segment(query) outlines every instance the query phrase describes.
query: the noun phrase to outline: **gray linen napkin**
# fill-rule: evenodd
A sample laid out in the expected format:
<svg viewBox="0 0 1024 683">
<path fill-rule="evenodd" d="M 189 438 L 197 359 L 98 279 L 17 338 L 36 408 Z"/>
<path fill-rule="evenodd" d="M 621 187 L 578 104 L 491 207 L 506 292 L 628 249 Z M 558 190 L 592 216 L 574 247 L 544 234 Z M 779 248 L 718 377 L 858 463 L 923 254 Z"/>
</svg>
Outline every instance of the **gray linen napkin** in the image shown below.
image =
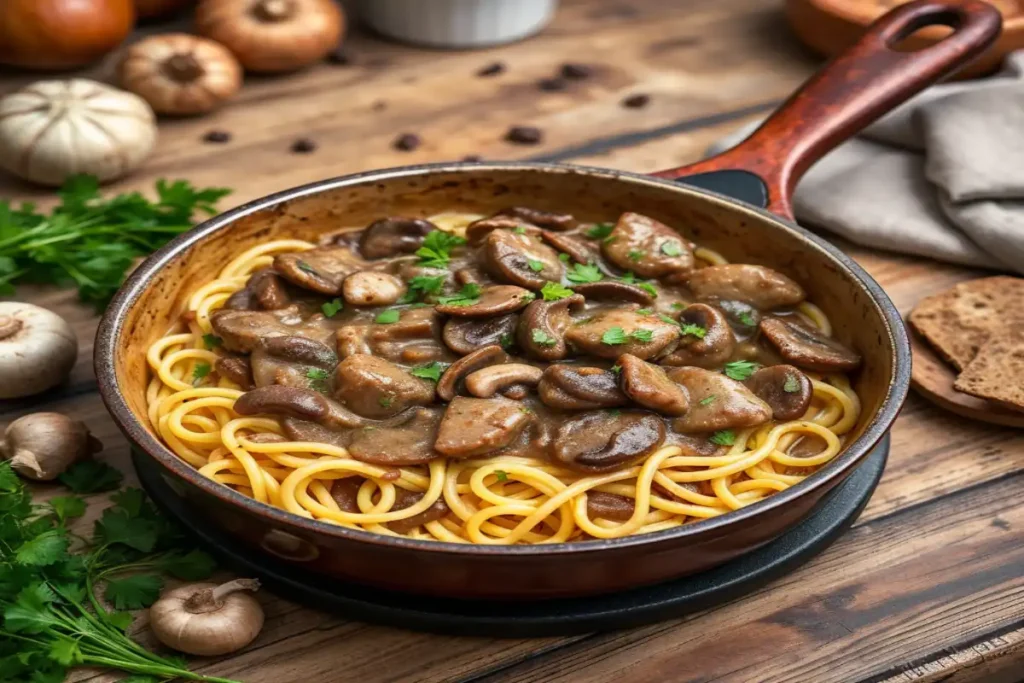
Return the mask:
<svg viewBox="0 0 1024 683">
<path fill-rule="evenodd" d="M 794 199 L 795 216 L 805 225 L 822 228 L 862 245 L 963 264 L 1024 273 L 1024 50 L 1008 57 L 1004 72 L 987 80 L 935 85 L 873 124 L 858 137 L 843 144 L 815 165 L 799 183 Z M 749 135 L 759 123 L 753 123 L 709 148 L 708 155 L 730 148 Z"/>
</svg>

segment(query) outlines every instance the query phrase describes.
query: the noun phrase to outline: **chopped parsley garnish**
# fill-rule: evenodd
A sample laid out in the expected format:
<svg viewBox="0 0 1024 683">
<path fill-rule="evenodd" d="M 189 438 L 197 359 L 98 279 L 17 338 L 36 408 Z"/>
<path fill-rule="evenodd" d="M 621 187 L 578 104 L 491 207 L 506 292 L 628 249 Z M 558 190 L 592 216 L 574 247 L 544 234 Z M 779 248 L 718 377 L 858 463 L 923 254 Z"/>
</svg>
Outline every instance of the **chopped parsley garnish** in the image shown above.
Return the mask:
<svg viewBox="0 0 1024 683">
<path fill-rule="evenodd" d="M 638 287 L 644 290 L 654 298 L 658 298 L 658 292 L 654 285 L 648 282 L 642 282 L 636 283 Z"/>
<path fill-rule="evenodd" d="M 644 258 L 644 252 L 637 250 L 633 250 L 628 252 L 627 256 L 630 260 L 634 262 L 638 262 Z"/>
<path fill-rule="evenodd" d="M 444 296 L 438 298 L 438 302 L 444 305 L 460 307 L 468 306 L 474 304 L 479 300 L 480 292 L 480 286 L 475 283 L 466 283 L 456 295 Z"/>
<path fill-rule="evenodd" d="M 222 345 L 223 343 L 223 339 L 216 335 L 212 334 L 204 334 L 202 338 L 206 349 L 211 350 Z"/>
<path fill-rule="evenodd" d="M 717 396 L 713 394 L 713 395 L 708 396 L 703 399 L 699 401 L 699 405 L 704 406 L 710 405 L 715 400 Z"/>
<path fill-rule="evenodd" d="M 672 257 L 679 256 L 682 252 L 680 244 L 677 241 L 672 240 L 662 243 L 660 248 L 663 253 Z"/>
<path fill-rule="evenodd" d="M 641 328 L 633 331 L 630 335 L 630 337 L 637 341 L 645 343 L 652 341 L 653 337 L 653 331 L 649 329 L 645 329 Z"/>
<path fill-rule="evenodd" d="M 441 376 L 449 366 L 448 364 L 436 361 L 426 365 L 413 368 L 410 370 L 410 374 L 416 377 L 430 380 L 434 382 L 438 382 Z"/>
<path fill-rule="evenodd" d="M 636 313 L 643 316 L 648 316 L 653 314 L 653 310 L 649 308 L 643 308 L 637 310 Z"/>
<path fill-rule="evenodd" d="M 619 409 L 611 409 L 607 412 L 610 416 L 615 417 L 620 416 L 623 412 Z"/>
<path fill-rule="evenodd" d="M 317 274 L 317 272 L 311 265 L 304 261 L 300 260 L 297 263 L 297 267 L 301 270 L 313 274 Z"/>
<path fill-rule="evenodd" d="M 749 361 L 734 361 L 726 364 L 723 369 L 724 374 L 734 380 L 741 381 L 748 379 L 760 366 L 758 363 Z"/>
<path fill-rule="evenodd" d="M 612 327 L 605 331 L 601 339 L 603 344 L 610 345 L 620 345 L 626 343 L 628 336 L 621 327 Z"/>
<path fill-rule="evenodd" d="M 669 324 L 674 325 L 679 325 L 680 323 L 676 320 L 667 315 L 663 314 L 659 314 L 659 319 Z"/>
<path fill-rule="evenodd" d="M 614 374 L 619 374 L 622 370 L 621 366 L 617 365 L 613 365 L 610 369 L 610 371 Z"/>
<path fill-rule="evenodd" d="M 800 389 L 800 383 L 796 376 L 791 374 L 787 374 L 783 387 L 784 392 L 789 393 L 797 393 Z"/>
<path fill-rule="evenodd" d="M 516 234 L 524 234 L 526 233 L 526 229 L 523 225 L 519 225 L 512 231 Z"/>
<path fill-rule="evenodd" d="M 503 482 L 501 483 L 507 482 L 509 478 L 507 472 L 500 470 L 495 470 L 494 473 L 498 482 Z"/>
<path fill-rule="evenodd" d="M 717 431 L 711 436 L 709 440 L 716 445 L 725 446 L 730 446 L 735 443 L 736 435 L 732 430 L 727 429 Z"/>
<path fill-rule="evenodd" d="M 417 301 L 419 298 L 438 293 L 442 290 L 447 278 L 443 275 L 437 276 L 415 276 L 410 279 L 408 283 L 408 290 L 398 303 L 409 303 Z"/>
<path fill-rule="evenodd" d="M 340 298 L 335 298 L 334 300 L 322 304 L 321 309 L 324 315 L 329 318 L 334 316 L 341 310 L 343 309 L 343 304 Z"/>
<path fill-rule="evenodd" d="M 558 283 L 549 281 L 545 283 L 541 290 L 541 294 L 544 301 L 554 301 L 569 297 L 574 294 L 573 290 Z"/>
<path fill-rule="evenodd" d="M 614 229 L 614 224 L 610 223 L 597 223 L 585 231 L 586 236 L 593 239 L 603 239 L 608 237 Z"/>
<path fill-rule="evenodd" d="M 379 405 L 384 408 L 390 408 L 394 401 L 394 397 L 390 396 L 381 396 L 378 400 Z"/>
<path fill-rule="evenodd" d="M 687 304 L 678 301 L 671 304 L 671 308 L 674 310 L 681 310 L 685 308 L 686 308 Z"/>
<path fill-rule="evenodd" d="M 531 270 L 535 272 L 541 272 L 544 268 L 544 263 L 541 261 L 532 259 L 528 259 L 528 265 Z"/>
<path fill-rule="evenodd" d="M 750 327 L 754 327 L 756 323 L 754 318 L 750 312 L 746 311 L 740 311 L 736 316 L 739 321 L 745 326 Z"/>
<path fill-rule="evenodd" d="M 325 392 L 327 388 L 326 382 L 330 373 L 320 368 L 312 368 L 307 371 L 306 376 L 310 381 L 309 384 L 311 388 L 317 391 Z"/>
<path fill-rule="evenodd" d="M 566 253 L 563 252 L 558 254 L 558 259 L 564 263 L 567 263 L 570 259 L 570 255 Z"/>
<path fill-rule="evenodd" d="M 557 339 L 549 335 L 544 331 L 538 328 L 534 328 L 531 332 L 531 339 L 536 343 L 545 346 L 553 346 L 557 343 Z"/>
<path fill-rule="evenodd" d="M 382 324 L 390 324 L 398 322 L 401 313 L 396 309 L 387 309 L 378 314 L 375 318 L 375 323 Z"/>
<path fill-rule="evenodd" d="M 192 375 L 193 381 L 193 386 L 197 386 L 211 373 L 211 367 L 209 363 L 204 362 L 200 362 L 195 365 Z"/>
<path fill-rule="evenodd" d="M 622 282 L 628 284 L 633 284 L 636 282 L 636 278 L 635 274 L 630 271 L 625 272 L 619 279 Z"/>
<path fill-rule="evenodd" d="M 588 283 L 597 282 L 603 279 L 603 275 L 595 264 L 582 265 L 576 263 L 566 276 L 569 281 L 576 283 Z"/>
<path fill-rule="evenodd" d="M 684 336 L 694 336 L 700 339 L 704 338 L 707 332 L 705 328 L 699 325 L 687 323 L 681 323 L 680 326 L 681 331 Z"/>
<path fill-rule="evenodd" d="M 519 410 L 522 414 L 533 414 L 533 410 L 526 406 L 521 406 L 520 405 Z"/>
<path fill-rule="evenodd" d="M 499 338 L 499 343 L 502 348 L 507 350 L 511 348 L 514 344 L 514 340 L 511 334 L 503 333 Z"/>
<path fill-rule="evenodd" d="M 427 234 L 422 245 L 415 253 L 421 260 L 421 265 L 434 268 L 447 268 L 450 258 L 450 253 L 452 249 L 465 243 L 465 239 L 456 235 L 440 230 L 436 230 Z"/>
</svg>

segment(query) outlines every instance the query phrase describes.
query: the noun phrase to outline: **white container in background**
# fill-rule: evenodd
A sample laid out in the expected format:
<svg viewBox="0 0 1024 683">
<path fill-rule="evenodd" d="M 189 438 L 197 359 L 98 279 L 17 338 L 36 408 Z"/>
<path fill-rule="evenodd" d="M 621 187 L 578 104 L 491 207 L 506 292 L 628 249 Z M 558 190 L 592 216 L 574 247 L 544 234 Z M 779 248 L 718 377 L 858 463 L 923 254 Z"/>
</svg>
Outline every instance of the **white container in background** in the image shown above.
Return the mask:
<svg viewBox="0 0 1024 683">
<path fill-rule="evenodd" d="M 557 0 L 362 0 L 359 6 L 359 16 L 372 28 L 382 34 L 406 42 L 440 48 L 467 48 L 488 46 L 520 40 L 542 30 L 550 21 L 557 5 Z"/>
</svg>

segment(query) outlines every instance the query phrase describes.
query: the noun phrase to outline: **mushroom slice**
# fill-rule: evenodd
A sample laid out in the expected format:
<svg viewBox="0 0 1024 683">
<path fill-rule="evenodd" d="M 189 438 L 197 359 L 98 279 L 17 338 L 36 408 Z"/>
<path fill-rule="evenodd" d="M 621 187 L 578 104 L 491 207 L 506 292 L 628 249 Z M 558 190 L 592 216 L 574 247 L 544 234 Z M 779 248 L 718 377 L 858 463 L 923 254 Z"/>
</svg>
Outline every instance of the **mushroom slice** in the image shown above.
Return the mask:
<svg viewBox="0 0 1024 683">
<path fill-rule="evenodd" d="M 491 345 L 480 349 L 461 358 L 449 366 L 438 382 L 436 388 L 437 395 L 444 401 L 452 401 L 462 387 L 462 384 L 467 376 L 485 367 L 502 364 L 508 362 L 508 356 L 500 345 Z"/>
<path fill-rule="evenodd" d="M 536 227 L 523 225 L 521 220 L 508 216 L 492 216 L 472 222 L 465 228 L 465 236 L 470 246 L 479 246 L 494 230 L 521 230 L 536 234 L 541 231 Z"/>
<path fill-rule="evenodd" d="M 428 220 L 403 217 L 389 217 L 372 222 L 362 233 L 359 240 L 359 251 L 365 259 L 378 259 L 413 253 L 421 247 L 427 234 L 439 228 Z"/>
<path fill-rule="evenodd" d="M 660 361 L 663 365 L 678 366 L 694 366 L 708 368 L 719 367 L 731 358 L 737 343 L 731 328 L 724 314 L 714 307 L 704 304 L 692 304 L 685 309 L 680 317 L 684 332 L 675 351 Z M 703 331 L 703 336 L 685 332 L 694 329 L 693 325 Z"/>
<path fill-rule="evenodd" d="M 600 312 L 589 319 L 576 323 L 565 331 L 565 343 L 583 353 L 601 358 L 614 359 L 626 352 L 643 360 L 660 357 L 672 353 L 679 341 L 681 332 L 678 325 L 667 322 L 655 316 L 640 315 L 634 311 L 622 309 L 613 309 Z"/>
<path fill-rule="evenodd" d="M 635 501 L 625 496 L 598 491 L 590 491 L 586 492 L 587 500 L 587 515 L 592 518 L 601 518 L 616 521 L 628 521 L 632 516 L 635 510 Z"/>
<path fill-rule="evenodd" d="M 659 278 L 691 271 L 694 266 L 694 257 L 688 242 L 675 230 L 653 219 L 636 213 L 626 212 L 621 215 L 609 236 L 602 242 L 601 249 L 606 258 L 618 267 L 644 278 Z"/>
<path fill-rule="evenodd" d="M 539 291 L 547 281 L 560 281 L 565 270 L 556 251 L 543 242 L 538 236 L 526 231 L 521 234 L 507 230 L 494 230 L 485 238 L 481 256 L 485 267 L 490 274 L 501 281 Z"/>
<path fill-rule="evenodd" d="M 806 412 L 812 399 L 812 384 L 805 374 L 791 365 L 776 365 L 757 369 L 744 383 L 749 389 L 771 407 L 774 419 L 782 421 L 801 419 Z"/>
<path fill-rule="evenodd" d="M 441 456 L 433 449 L 443 410 L 439 407 L 420 407 L 409 411 L 409 416 L 400 423 L 386 426 L 368 425 L 352 432 L 348 446 L 348 453 L 355 459 L 380 466 L 393 467 L 424 464 Z"/>
<path fill-rule="evenodd" d="M 339 356 L 344 357 L 356 354 L 371 354 L 397 363 L 418 364 L 436 361 L 450 361 L 450 355 L 440 341 L 440 316 L 432 307 L 403 309 L 397 322 L 389 324 L 376 324 L 364 323 L 347 325 L 338 329 L 336 334 Z"/>
<path fill-rule="evenodd" d="M 469 354 L 482 347 L 498 344 L 504 347 L 510 346 L 513 340 L 519 315 L 512 313 L 503 315 L 483 319 L 451 318 L 444 325 L 442 336 L 445 343 L 452 351 L 461 355 Z"/>
<path fill-rule="evenodd" d="M 393 416 L 413 406 L 430 404 L 434 398 L 434 385 L 428 380 L 415 377 L 404 369 L 386 360 L 368 355 L 357 354 L 345 358 L 336 368 L 334 398 L 358 415 L 371 418 L 384 418 Z"/>
<path fill-rule="evenodd" d="M 673 430 L 683 433 L 706 432 L 761 425 L 772 419 L 771 407 L 742 384 L 720 373 L 694 367 L 670 368 L 667 372 L 668 378 L 686 388 L 691 406 L 686 414 L 673 420 Z"/>
<path fill-rule="evenodd" d="M 585 265 L 597 261 L 598 250 L 594 248 L 592 244 L 574 235 L 547 231 L 543 231 L 541 235 L 542 239 L 560 252 L 566 254 L 577 263 Z"/>
<path fill-rule="evenodd" d="M 440 519 L 449 513 L 450 509 L 442 496 L 424 511 L 411 517 L 386 523 L 391 530 L 401 534 L 405 534 L 422 525 Z M 409 491 L 398 486 L 396 490 L 396 500 L 390 511 L 398 511 L 412 506 L 420 501 L 425 493 Z"/>
<path fill-rule="evenodd" d="M 801 368 L 821 372 L 843 372 L 855 370 L 861 363 L 861 356 L 830 337 L 803 325 L 774 317 L 767 317 L 760 322 L 760 330 L 763 335 L 778 351 L 783 359 Z"/>
<path fill-rule="evenodd" d="M 321 342 L 301 336 L 290 336 L 286 337 L 271 337 L 260 340 L 251 355 L 251 365 L 254 381 L 257 388 L 276 384 L 304 388 L 310 387 L 312 381 L 323 381 L 338 363 L 337 355 L 331 348 Z"/>
<path fill-rule="evenodd" d="M 447 457 L 460 458 L 475 457 L 490 454 L 503 449 L 513 443 L 531 420 L 529 412 L 524 411 L 521 403 L 503 398 L 469 398 L 460 396 L 453 399 L 446 411 L 438 432 L 435 449 Z"/>
<path fill-rule="evenodd" d="M 342 295 L 344 279 L 354 272 L 366 269 L 367 263 L 347 247 L 319 247 L 305 252 L 280 254 L 274 258 L 274 269 L 288 281 L 303 288 L 332 296 Z"/>
<path fill-rule="evenodd" d="M 529 304 L 520 317 L 517 330 L 517 339 L 519 347 L 529 356 L 546 361 L 560 360 L 566 357 L 568 350 L 564 338 L 565 331 L 573 321 L 569 311 L 582 309 L 586 301 L 581 295 L 575 294 L 566 298 L 552 301 L 536 300 Z"/>
<path fill-rule="evenodd" d="M 225 302 L 223 308 L 230 310 L 274 310 L 284 308 L 290 305 L 290 298 L 283 280 L 271 268 L 264 268 L 254 272 L 250 277 L 243 288 L 232 294 Z"/>
<path fill-rule="evenodd" d="M 315 422 L 319 425 L 333 429 L 349 428 L 364 425 L 368 421 L 315 390 L 276 385 L 254 389 L 244 394 L 237 399 L 234 405 L 234 411 L 241 415 L 252 415 L 267 414 L 280 415 Z"/>
<path fill-rule="evenodd" d="M 662 368 L 648 363 L 630 354 L 623 354 L 617 361 L 617 365 L 620 369 L 619 375 L 622 391 L 633 401 L 645 407 L 665 415 L 678 416 L 685 414 L 689 407 L 689 399 L 686 391 L 670 379 Z"/>
<path fill-rule="evenodd" d="M 518 363 L 504 363 L 483 368 L 472 373 L 465 377 L 465 386 L 468 393 L 479 398 L 488 398 L 513 386 L 531 387 L 537 385 L 544 371 L 540 368 L 530 365 Z"/>
<path fill-rule="evenodd" d="M 762 316 L 759 310 L 751 305 L 742 301 L 727 299 L 721 300 L 710 300 L 709 303 L 724 313 L 729 324 L 743 335 L 750 335 L 757 331 Z"/>
<path fill-rule="evenodd" d="M 698 299 L 713 299 L 736 300 L 746 302 L 761 310 L 769 310 L 798 304 L 806 298 L 806 293 L 800 285 L 788 277 L 770 268 L 758 265 L 740 264 L 724 264 L 705 267 L 694 271 L 687 280 L 687 285 Z"/>
<path fill-rule="evenodd" d="M 628 398 L 619 387 L 615 373 L 600 368 L 558 364 L 549 366 L 544 372 L 538 385 L 539 394 L 542 402 L 549 407 L 564 410 L 586 410 L 622 406 L 628 404 Z"/>
<path fill-rule="evenodd" d="M 558 429 L 553 446 L 554 460 L 572 469 L 586 473 L 596 473 L 610 471 L 633 464 L 651 454 L 664 442 L 666 435 L 665 423 L 656 415 L 640 411 L 623 411 L 615 416 L 603 410 L 583 414 L 565 421 Z"/>
<path fill-rule="evenodd" d="M 479 296 L 469 299 L 460 299 L 447 303 L 440 303 L 434 307 L 437 312 L 457 317 L 470 317 L 474 318 L 487 317 L 513 312 L 526 306 L 535 299 L 536 295 L 524 288 L 511 285 L 496 285 L 480 289 Z"/>
<path fill-rule="evenodd" d="M 653 306 L 655 299 L 649 292 L 633 284 L 607 280 L 598 282 L 579 284 L 573 287 L 574 291 L 589 301 L 606 301 L 635 303 L 645 307 Z"/>
<path fill-rule="evenodd" d="M 255 387 L 249 359 L 245 357 L 237 356 L 226 356 L 218 359 L 215 364 L 215 368 L 218 374 L 224 377 L 238 385 L 245 390 L 249 390 Z"/>
<path fill-rule="evenodd" d="M 396 303 L 406 291 L 406 286 L 399 278 L 391 274 L 375 271 L 359 271 L 348 276 L 344 281 L 342 287 L 342 295 L 346 303 L 355 306 L 387 306 Z"/>
<path fill-rule="evenodd" d="M 561 214 L 519 206 L 504 208 L 494 216 L 511 216 L 536 226 L 553 230 L 563 231 L 575 227 L 576 219 L 570 214 Z"/>
<path fill-rule="evenodd" d="M 282 316 L 276 312 L 218 309 L 209 318 L 214 331 L 223 341 L 223 345 L 226 350 L 242 353 L 249 353 L 264 339 L 278 337 L 293 336 L 300 333 L 299 327 L 282 321 Z M 302 319 L 295 317 L 296 323 Z"/>
</svg>

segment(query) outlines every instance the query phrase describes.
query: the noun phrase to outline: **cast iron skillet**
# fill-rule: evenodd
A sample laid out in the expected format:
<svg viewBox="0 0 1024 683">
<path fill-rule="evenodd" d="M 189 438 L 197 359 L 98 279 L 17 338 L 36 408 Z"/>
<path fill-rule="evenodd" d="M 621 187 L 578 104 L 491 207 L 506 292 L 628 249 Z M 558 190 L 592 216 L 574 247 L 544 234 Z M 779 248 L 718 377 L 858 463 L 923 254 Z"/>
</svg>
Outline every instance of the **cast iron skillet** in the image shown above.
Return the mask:
<svg viewBox="0 0 1024 683">
<path fill-rule="evenodd" d="M 136 448 L 158 463 L 175 492 L 210 521 L 248 544 L 321 572 L 324 581 L 348 580 L 416 593 L 514 599 L 595 594 L 669 579 L 709 568 L 758 547 L 804 518 L 827 492 L 848 476 L 891 426 L 907 394 L 911 357 L 901 318 L 883 291 L 861 268 L 832 245 L 794 224 L 789 200 L 798 177 L 828 150 L 886 111 L 982 52 L 999 35 L 1000 17 L 996 9 L 978 1 L 918 0 L 884 15 L 852 49 L 825 67 L 744 143 L 717 158 L 648 176 L 578 166 L 532 163 L 439 164 L 369 172 L 314 183 L 257 200 L 212 219 L 176 239 L 145 261 L 122 287 L 100 323 L 94 359 L 101 395 L 118 424 Z M 831 318 L 838 338 L 857 349 L 866 360 L 855 382 L 864 410 L 843 453 L 806 481 L 740 511 L 661 532 L 612 540 L 542 546 L 475 546 L 422 541 L 371 534 L 304 519 L 258 503 L 201 476 L 158 441 L 146 419 L 146 348 L 175 322 L 191 292 L 244 248 L 279 237 L 311 239 L 342 226 L 363 226 L 383 215 L 426 216 L 451 209 L 487 214 L 514 204 L 575 214 L 581 220 L 613 220 L 624 210 L 640 211 L 677 228 L 697 243 L 720 250 L 731 261 L 769 265 L 797 279 Z M 913 54 L 894 51 L 892 45 L 915 30 L 936 23 L 954 29 L 944 41 Z"/>
</svg>

